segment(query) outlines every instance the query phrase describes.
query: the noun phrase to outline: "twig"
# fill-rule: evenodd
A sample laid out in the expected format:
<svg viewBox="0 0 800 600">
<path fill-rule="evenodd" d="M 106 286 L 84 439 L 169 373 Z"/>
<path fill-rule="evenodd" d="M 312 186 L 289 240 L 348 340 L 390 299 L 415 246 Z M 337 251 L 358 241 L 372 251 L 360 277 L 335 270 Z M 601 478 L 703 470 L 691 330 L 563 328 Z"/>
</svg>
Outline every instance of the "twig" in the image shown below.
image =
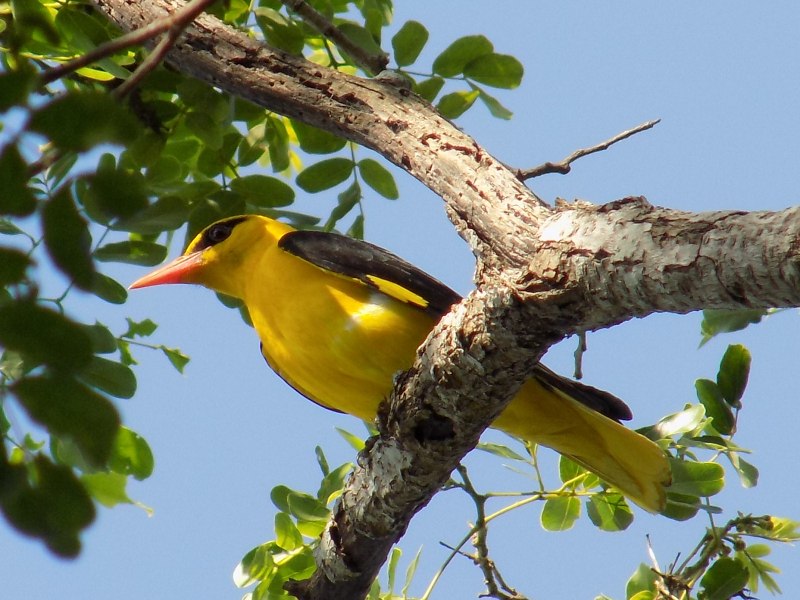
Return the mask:
<svg viewBox="0 0 800 600">
<path fill-rule="evenodd" d="M 376 75 L 387 68 L 388 58 L 385 53 L 375 54 L 368 52 L 356 44 L 339 30 L 335 25 L 304 0 L 282 0 L 283 5 L 299 15 L 321 34 L 335 43 L 337 47 L 352 58 L 356 64 L 372 75 Z"/>
<path fill-rule="evenodd" d="M 628 130 L 624 131 L 617 135 L 594 146 L 577 150 L 568 157 L 557 163 L 547 162 L 533 168 L 525 170 L 519 169 L 515 171 L 516 177 L 522 181 L 546 174 L 553 173 L 565 174 L 570 172 L 571 168 L 571 163 L 578 159 L 593 153 L 605 150 L 614 144 L 643 131 L 650 129 L 660 122 L 660 118 L 648 121 Z"/>
<path fill-rule="evenodd" d="M 193 0 L 175 12 L 151 23 L 146 26 L 104 43 L 86 54 L 43 72 L 40 77 L 40 82 L 44 85 L 52 82 L 64 76 L 125 48 L 141 44 L 158 35 L 168 30 L 181 30 L 199 15 L 213 0 Z"/>
<path fill-rule="evenodd" d="M 582 359 L 584 354 L 587 350 L 586 331 L 582 331 L 577 334 L 578 342 L 574 355 L 575 367 L 573 376 L 577 381 L 583 378 L 582 368 Z"/>
</svg>

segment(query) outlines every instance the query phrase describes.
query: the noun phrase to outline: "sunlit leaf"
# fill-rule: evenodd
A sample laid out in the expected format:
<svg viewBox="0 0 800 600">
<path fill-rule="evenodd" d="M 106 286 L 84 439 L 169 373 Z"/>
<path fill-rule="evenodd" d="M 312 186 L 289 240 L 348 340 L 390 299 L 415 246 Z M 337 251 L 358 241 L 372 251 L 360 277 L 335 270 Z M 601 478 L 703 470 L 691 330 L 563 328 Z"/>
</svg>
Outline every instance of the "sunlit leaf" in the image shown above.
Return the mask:
<svg viewBox="0 0 800 600">
<path fill-rule="evenodd" d="M 700 587 L 703 600 L 728 600 L 741 592 L 745 587 L 749 578 L 749 574 L 746 568 L 739 560 L 729 557 L 721 557 L 715 561 L 700 580 Z"/>
<path fill-rule="evenodd" d="M 724 486 L 724 468 L 716 462 L 693 462 L 674 459 L 670 459 L 670 464 L 672 475 L 672 484 L 668 487 L 669 492 L 705 497 L 717 494 Z"/>
<path fill-rule="evenodd" d="M 594 525 L 600 529 L 606 531 L 621 531 L 627 529 L 632 522 L 634 517 L 631 509 L 621 494 L 613 492 L 605 492 L 592 495 L 587 502 L 587 514 Z"/>
<path fill-rule="evenodd" d="M 152 474 L 154 466 L 154 458 L 151 450 L 145 439 L 127 427 L 120 427 L 113 446 L 111 456 L 108 462 L 109 468 L 116 473 L 132 476 L 138 480 L 143 480 Z"/>
<path fill-rule="evenodd" d="M 94 251 L 94 256 L 97 260 L 105 262 L 116 262 L 146 266 L 154 266 L 159 264 L 164 261 L 167 255 L 167 250 L 166 246 L 152 242 L 137 240 L 125 241 L 105 244 Z"/>
<path fill-rule="evenodd" d="M 390 171 L 378 162 L 372 159 L 364 159 L 358 162 L 359 172 L 365 183 L 368 185 L 382 196 L 388 199 L 398 199 L 399 193 L 394 178 Z"/>
<path fill-rule="evenodd" d="M 479 91 L 460 91 L 447 94 L 440 99 L 437 105 L 438 110 L 442 116 L 452 119 L 459 117 L 474 104 L 479 95 Z"/>
<path fill-rule="evenodd" d="M 296 181 L 297 185 L 307 192 L 314 193 L 328 189 L 335 186 L 349 178 L 355 165 L 352 160 L 343 158 L 331 158 L 319 162 L 306 168 L 297 176 Z"/>
<path fill-rule="evenodd" d="M 571 496 L 561 496 L 547 499 L 544 504 L 541 515 L 541 524 L 544 529 L 548 531 L 563 531 L 571 529 L 580 514 L 580 501 L 577 497 Z"/>
<path fill-rule="evenodd" d="M 231 189 L 245 197 L 246 201 L 260 207 L 274 207 L 290 205 L 293 201 L 295 196 L 294 190 L 284 182 L 276 178 L 258 174 L 233 179 L 230 184 Z"/>
</svg>

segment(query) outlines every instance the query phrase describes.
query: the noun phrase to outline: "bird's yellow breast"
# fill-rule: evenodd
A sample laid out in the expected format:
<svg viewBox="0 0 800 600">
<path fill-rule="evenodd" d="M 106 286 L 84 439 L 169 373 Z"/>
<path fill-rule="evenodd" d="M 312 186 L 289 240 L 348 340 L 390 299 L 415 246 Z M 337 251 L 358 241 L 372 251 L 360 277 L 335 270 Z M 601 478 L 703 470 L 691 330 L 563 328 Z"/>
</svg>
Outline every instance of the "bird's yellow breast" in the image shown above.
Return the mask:
<svg viewBox="0 0 800 600">
<path fill-rule="evenodd" d="M 394 374 L 411 366 L 416 350 L 434 325 L 432 317 L 415 307 L 395 299 L 357 280 L 327 271 L 275 247 L 266 252 L 248 283 L 244 298 L 261 341 L 264 355 L 268 362 L 290 385 L 315 402 L 369 420 L 374 419 L 379 403 L 391 392 Z"/>
</svg>

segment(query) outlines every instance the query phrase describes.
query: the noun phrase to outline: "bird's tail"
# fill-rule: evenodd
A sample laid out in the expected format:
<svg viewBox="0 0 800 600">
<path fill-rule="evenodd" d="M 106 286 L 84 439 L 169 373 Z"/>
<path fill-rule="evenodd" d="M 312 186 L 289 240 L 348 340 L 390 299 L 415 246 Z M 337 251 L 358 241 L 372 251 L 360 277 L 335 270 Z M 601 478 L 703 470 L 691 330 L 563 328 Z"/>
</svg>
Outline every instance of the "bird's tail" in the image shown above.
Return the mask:
<svg viewBox="0 0 800 600">
<path fill-rule="evenodd" d="M 497 428 L 532 442 L 547 446 L 568 457 L 596 474 L 641 507 L 653 513 L 663 510 L 666 500 L 665 486 L 669 485 L 671 476 L 666 454 L 652 441 L 587 406 L 586 398 L 576 399 L 572 393 L 576 384 L 585 395 L 595 389 L 562 378 L 548 371 L 548 380 L 539 379 L 539 373 L 525 383 L 519 393 L 493 424 Z M 608 396 L 622 403 L 609 394 L 595 390 L 601 394 L 597 401 L 606 405 Z"/>
</svg>

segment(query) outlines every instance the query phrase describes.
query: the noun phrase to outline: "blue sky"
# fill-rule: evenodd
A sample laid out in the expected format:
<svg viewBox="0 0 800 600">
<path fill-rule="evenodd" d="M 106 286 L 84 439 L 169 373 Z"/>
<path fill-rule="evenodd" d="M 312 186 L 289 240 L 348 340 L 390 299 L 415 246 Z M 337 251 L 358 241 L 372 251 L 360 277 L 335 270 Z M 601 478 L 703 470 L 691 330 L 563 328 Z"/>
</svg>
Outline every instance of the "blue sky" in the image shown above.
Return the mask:
<svg viewBox="0 0 800 600">
<path fill-rule="evenodd" d="M 663 119 L 655 129 L 576 163 L 571 174 L 534 179 L 530 186 L 545 200 L 581 198 L 598 204 L 630 195 L 645 195 L 652 203 L 687 210 L 770 210 L 798 204 L 800 113 L 798 5 L 789 1 L 762 5 L 740 2 L 669 3 L 461 2 L 455 15 L 432 3 L 397 3 L 396 26 L 411 17 L 426 23 L 432 35 L 417 71 L 458 36 L 484 32 L 501 52 L 518 56 L 527 68 L 521 89 L 496 94 L 516 114 L 510 123 L 492 119 L 482 107 L 476 107 L 457 123 L 500 159 L 519 168 L 557 159 L 651 118 Z M 193 357 L 183 377 L 175 373 L 158 353 L 139 351 L 139 391 L 133 400 L 118 402 L 128 424 L 149 439 L 157 457 L 154 477 L 130 488 L 130 495 L 155 509 L 152 518 L 133 506 L 104 510 L 86 536 L 84 554 L 73 563 L 54 559 L 39 545 L 0 527 L 0 573 L 5 597 L 37 599 L 240 598 L 230 574 L 245 551 L 272 536 L 271 488 L 279 483 L 314 491 L 320 478 L 312 448 L 321 444 L 333 465 L 354 459 L 334 428 L 364 431 L 355 419 L 327 412 L 297 395 L 265 367 L 255 334 L 205 290 L 178 286 L 135 291 L 126 306 L 108 306 L 76 293 L 71 307 L 75 314 L 124 328 L 124 317 L 151 318 L 161 325 L 153 340 L 178 347 Z M 639 427 L 694 401 L 694 379 L 714 376 L 727 343 L 746 343 L 755 358 L 736 441 L 756 452 L 750 459 L 762 470 L 759 486 L 743 491 L 733 475 L 718 502 L 730 509 L 799 517 L 800 471 L 794 462 L 796 424 L 800 416 L 794 380 L 798 323 L 796 311 L 787 311 L 748 331 L 722 336 L 698 350 L 700 315 L 656 315 L 590 335 L 584 364 L 585 382 L 614 392 L 632 406 Z M 534 598 L 593 598 L 601 592 L 622 599 L 626 578 L 647 556 L 646 534 L 662 567 L 693 547 L 707 524 L 701 517 L 682 524 L 638 512 L 634 525 L 625 533 L 601 533 L 584 518 L 571 532 L 556 534 L 541 531 L 536 505 L 497 521 L 489 537 L 495 560 L 510 583 Z M 464 294 L 471 288 L 472 256 L 447 221 L 440 201 L 412 178 L 397 172 L 402 199 L 393 203 L 375 196 L 366 199 L 366 237 L 422 267 Z M 419 594 L 447 554 L 438 541 L 453 543 L 462 537 L 473 514 L 466 500 L 451 492 L 440 494 L 415 520 L 402 544 L 408 559 L 422 546 L 423 554 L 414 592 Z M 434 598 L 474 597 L 483 589 L 480 574 L 466 559 L 455 559 Z M 467 462 L 481 489 L 528 487 L 497 460 L 474 452 Z M 788 598 L 800 594 L 797 548 L 777 549 L 773 560 L 785 570 L 778 580 Z M 571 373 L 574 341 L 569 340 L 551 350 L 544 362 L 563 374 Z M 325 215 L 336 200 L 334 192 L 299 197 L 298 209 Z M 145 271 L 128 267 L 113 274 L 128 283 Z M 504 441 L 492 432 L 485 439 Z"/>
</svg>

